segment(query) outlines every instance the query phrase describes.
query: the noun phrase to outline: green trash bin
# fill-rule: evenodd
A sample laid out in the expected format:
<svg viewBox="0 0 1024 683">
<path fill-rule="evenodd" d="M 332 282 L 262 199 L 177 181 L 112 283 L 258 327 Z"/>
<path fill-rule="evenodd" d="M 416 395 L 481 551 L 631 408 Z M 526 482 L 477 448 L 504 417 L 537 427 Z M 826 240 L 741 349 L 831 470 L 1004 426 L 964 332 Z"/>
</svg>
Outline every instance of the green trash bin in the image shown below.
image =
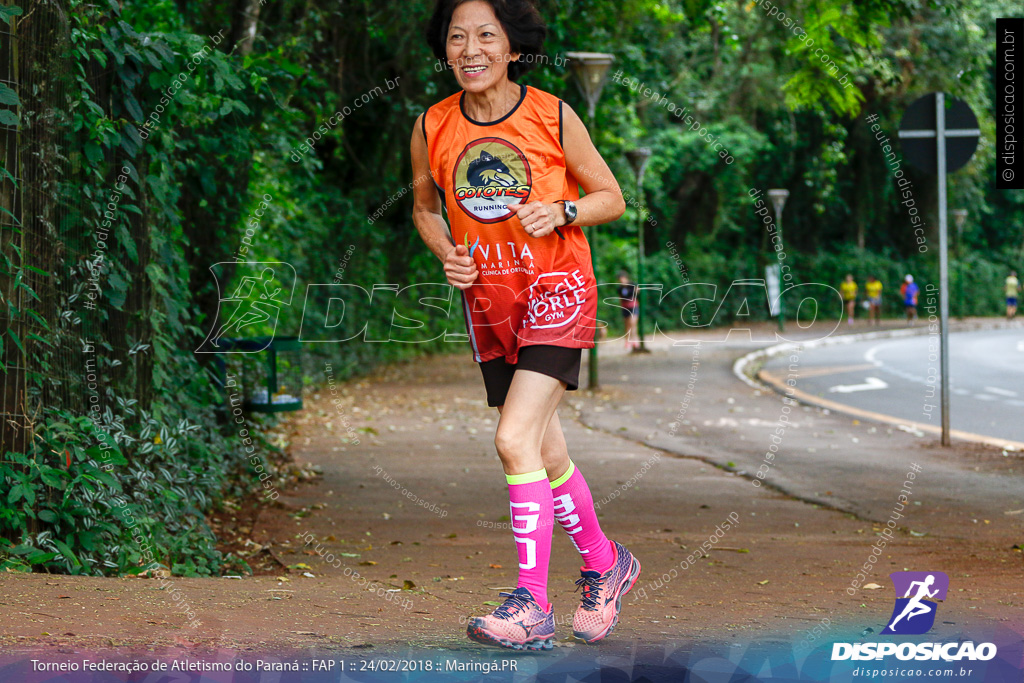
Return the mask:
<svg viewBox="0 0 1024 683">
<path fill-rule="evenodd" d="M 243 409 L 253 412 L 272 413 L 296 411 L 303 409 L 302 389 L 301 343 L 297 337 L 282 337 L 278 338 L 257 337 L 245 338 L 221 339 L 219 346 L 225 351 L 244 352 L 232 355 L 232 364 L 240 364 L 243 390 Z M 224 371 L 226 385 L 226 361 Z"/>
</svg>

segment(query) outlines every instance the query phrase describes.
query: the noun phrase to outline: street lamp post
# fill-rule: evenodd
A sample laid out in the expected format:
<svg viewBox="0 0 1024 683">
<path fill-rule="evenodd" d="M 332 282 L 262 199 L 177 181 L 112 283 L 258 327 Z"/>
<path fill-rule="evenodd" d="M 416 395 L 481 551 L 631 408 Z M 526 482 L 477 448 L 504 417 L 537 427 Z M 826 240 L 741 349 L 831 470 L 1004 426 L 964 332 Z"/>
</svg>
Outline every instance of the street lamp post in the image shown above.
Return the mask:
<svg viewBox="0 0 1024 683">
<path fill-rule="evenodd" d="M 776 220 L 776 229 L 779 236 L 780 244 L 784 245 L 783 238 L 782 214 L 787 199 L 790 193 L 785 189 L 777 188 L 779 189 L 769 189 L 767 193 L 773 204 Z M 778 316 L 779 332 L 784 332 L 784 314 L 782 276 L 781 267 L 778 267 L 779 281 Z M 778 266 L 778 258 L 776 264 Z"/>
<path fill-rule="evenodd" d="M 596 137 L 595 125 L 596 113 L 596 105 L 599 100 L 611 66 L 614 61 L 614 55 L 606 53 L 582 52 L 567 52 L 566 56 L 578 86 L 588 106 L 588 117 L 591 136 Z M 599 331 L 595 320 L 594 339 L 595 345 L 588 353 L 588 389 L 595 390 L 599 387 L 598 372 L 598 358 L 597 343 Z M 585 227 L 584 232 L 588 242 L 591 246 L 592 264 L 596 282 L 598 270 L 598 252 L 595 233 L 593 227 Z"/>
<path fill-rule="evenodd" d="M 642 147 L 630 151 L 626 153 L 627 158 L 636 175 L 637 198 L 639 203 L 637 233 L 638 237 L 637 268 L 637 288 L 636 292 L 639 315 L 637 328 L 639 333 L 640 345 L 635 351 L 639 353 L 649 353 L 645 346 L 644 327 L 644 314 L 643 295 L 645 250 L 644 239 L 644 228 L 646 220 L 646 204 L 644 198 L 643 181 L 647 164 L 652 153 L 650 148 Z"/>
<path fill-rule="evenodd" d="M 962 320 L 965 316 L 965 304 L 963 296 L 963 286 L 964 264 L 962 258 L 962 238 L 963 228 L 968 214 L 967 210 L 961 209 L 951 211 L 957 227 L 956 257 L 958 266 L 957 269 L 957 292 L 958 306 L 960 314 L 958 317 Z"/>
</svg>

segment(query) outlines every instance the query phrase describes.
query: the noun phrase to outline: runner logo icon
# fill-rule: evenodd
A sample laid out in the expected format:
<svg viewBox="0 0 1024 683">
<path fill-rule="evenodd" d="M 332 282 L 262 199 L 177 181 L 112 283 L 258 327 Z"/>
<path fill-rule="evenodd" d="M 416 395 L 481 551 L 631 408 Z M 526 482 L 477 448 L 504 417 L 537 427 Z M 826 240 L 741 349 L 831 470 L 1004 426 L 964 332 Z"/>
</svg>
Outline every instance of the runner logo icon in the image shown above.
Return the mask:
<svg viewBox="0 0 1024 683">
<path fill-rule="evenodd" d="M 897 596 L 892 614 L 886 627 L 880 634 L 916 635 L 925 633 L 932 628 L 937 611 L 937 604 L 934 600 L 943 601 L 946 597 L 949 584 L 949 577 L 941 572 L 893 572 L 890 576 L 893 582 Z"/>
</svg>

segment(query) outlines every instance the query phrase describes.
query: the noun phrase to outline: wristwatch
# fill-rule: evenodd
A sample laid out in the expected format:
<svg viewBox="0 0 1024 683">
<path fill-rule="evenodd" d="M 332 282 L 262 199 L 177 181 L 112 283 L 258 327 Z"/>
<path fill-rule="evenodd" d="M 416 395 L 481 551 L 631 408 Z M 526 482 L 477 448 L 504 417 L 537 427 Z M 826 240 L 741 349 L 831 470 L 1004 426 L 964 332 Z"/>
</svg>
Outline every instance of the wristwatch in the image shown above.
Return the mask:
<svg viewBox="0 0 1024 683">
<path fill-rule="evenodd" d="M 554 203 L 563 203 L 566 220 L 566 225 L 572 224 L 575 220 L 578 213 L 577 208 L 574 202 L 570 200 L 559 200 Z"/>
</svg>

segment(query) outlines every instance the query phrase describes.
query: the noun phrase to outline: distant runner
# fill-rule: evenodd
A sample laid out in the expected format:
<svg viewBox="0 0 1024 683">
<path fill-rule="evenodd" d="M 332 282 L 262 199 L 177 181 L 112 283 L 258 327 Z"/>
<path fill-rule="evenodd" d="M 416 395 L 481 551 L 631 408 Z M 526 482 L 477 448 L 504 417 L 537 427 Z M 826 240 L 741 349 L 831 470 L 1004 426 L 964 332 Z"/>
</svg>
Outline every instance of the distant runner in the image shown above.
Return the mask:
<svg viewBox="0 0 1024 683">
<path fill-rule="evenodd" d="M 1015 271 L 1011 271 L 1005 282 L 1006 308 L 1006 315 L 1008 320 L 1012 320 L 1016 314 L 1018 301 L 1019 287 L 1019 282 Z"/>
<path fill-rule="evenodd" d="M 619 271 L 618 277 L 620 285 L 617 289 L 625 325 L 625 345 L 627 349 L 639 348 L 639 342 L 634 338 L 639 311 L 639 304 L 637 296 L 637 288 L 635 284 L 631 283 L 627 271 Z"/>
<path fill-rule="evenodd" d="M 913 276 L 908 274 L 905 278 L 905 281 L 901 287 L 901 294 L 903 298 L 907 319 L 908 325 L 912 325 L 917 317 L 917 311 L 919 288 L 914 282 Z"/>
<path fill-rule="evenodd" d="M 880 316 L 881 312 L 883 283 L 873 276 L 869 276 L 865 287 L 867 299 L 869 306 L 869 326 L 873 321 L 875 325 L 880 325 Z"/>
<path fill-rule="evenodd" d="M 854 321 L 858 288 L 858 286 L 852 274 L 847 274 L 845 279 L 840 285 L 840 293 L 844 302 L 848 325 L 852 325 Z"/>
</svg>

